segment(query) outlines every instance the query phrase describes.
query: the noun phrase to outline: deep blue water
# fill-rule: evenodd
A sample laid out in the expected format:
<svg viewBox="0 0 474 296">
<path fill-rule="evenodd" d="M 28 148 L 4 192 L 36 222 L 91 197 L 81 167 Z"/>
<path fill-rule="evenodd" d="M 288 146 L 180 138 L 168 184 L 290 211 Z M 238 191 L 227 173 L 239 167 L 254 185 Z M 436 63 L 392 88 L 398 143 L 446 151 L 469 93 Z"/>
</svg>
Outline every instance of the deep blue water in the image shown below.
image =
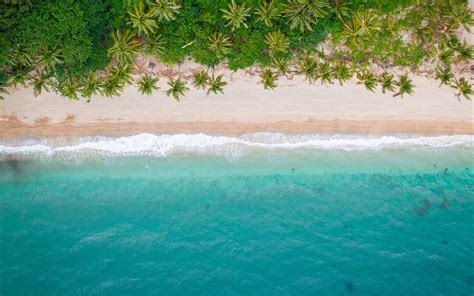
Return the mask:
<svg viewBox="0 0 474 296">
<path fill-rule="evenodd" d="M 221 155 L 181 154 L 165 157 L 143 156 L 107 157 L 76 159 L 37 159 L 4 157 L 0 165 L 1 250 L 0 257 L 0 295 L 363 295 L 472 295 L 474 282 L 474 175 L 471 148 L 416 149 L 345 151 L 334 150 L 272 151 L 249 153 L 231 158 Z"/>
</svg>

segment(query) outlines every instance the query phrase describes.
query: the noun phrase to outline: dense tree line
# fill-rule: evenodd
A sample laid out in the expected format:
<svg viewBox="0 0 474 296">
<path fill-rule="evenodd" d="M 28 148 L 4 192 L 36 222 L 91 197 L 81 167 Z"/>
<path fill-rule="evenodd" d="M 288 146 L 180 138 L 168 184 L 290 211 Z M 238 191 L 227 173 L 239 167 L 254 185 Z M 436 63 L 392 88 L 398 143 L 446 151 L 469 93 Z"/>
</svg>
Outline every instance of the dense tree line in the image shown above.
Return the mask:
<svg viewBox="0 0 474 296">
<path fill-rule="evenodd" d="M 132 82 L 133 60 L 138 54 L 157 55 L 164 64 L 173 65 L 188 57 L 209 68 L 226 61 L 230 70 L 244 69 L 256 65 L 260 67 L 263 86 L 267 89 L 276 88 L 278 78 L 291 72 L 304 75 L 310 82 L 331 83 L 336 81 L 342 84 L 354 75 L 370 92 L 380 87 L 383 92 L 390 91 L 402 96 L 413 92 L 413 84 L 407 74 L 418 69 L 424 62 L 437 65 L 433 74 L 442 83 L 458 89 L 458 96 L 469 98 L 472 93 L 471 86 L 466 79 L 453 77 L 452 64 L 466 63 L 472 60 L 472 47 L 458 38 L 460 30 L 469 30 L 473 22 L 472 13 L 464 0 L 226 0 L 7 0 L 0 3 L 0 91 L 5 91 L 8 86 L 31 85 L 37 95 L 44 90 L 52 90 L 72 99 L 87 98 L 99 92 L 107 96 L 118 95 L 125 85 Z M 226 84 L 222 77 L 204 71 L 194 74 L 193 85 L 198 88 L 207 88 L 209 93 L 219 93 Z M 188 88 L 182 77 L 169 80 L 168 94 L 178 100 Z M 157 77 L 147 74 L 136 81 L 141 93 L 149 94 L 157 88 Z M 107 77 L 98 77 L 95 71 L 107 69 Z M 396 67 L 407 70 L 403 74 L 389 70 Z M 373 65 L 383 69 L 382 73 L 374 73 Z"/>
</svg>

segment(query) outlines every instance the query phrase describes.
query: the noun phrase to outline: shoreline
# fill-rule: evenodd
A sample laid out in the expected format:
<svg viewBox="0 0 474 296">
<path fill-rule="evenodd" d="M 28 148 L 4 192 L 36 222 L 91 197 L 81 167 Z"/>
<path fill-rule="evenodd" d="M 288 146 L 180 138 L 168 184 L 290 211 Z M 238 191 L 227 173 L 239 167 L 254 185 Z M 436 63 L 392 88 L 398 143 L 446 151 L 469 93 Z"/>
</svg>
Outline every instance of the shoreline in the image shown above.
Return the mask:
<svg viewBox="0 0 474 296">
<path fill-rule="evenodd" d="M 0 139 L 9 139 L 35 137 L 73 137 L 102 135 L 119 136 L 143 133 L 166 134 L 175 133 L 202 133 L 226 135 L 236 135 L 259 132 L 279 132 L 293 134 L 367 134 L 381 135 L 392 134 L 453 135 L 457 134 L 474 135 L 473 104 L 468 100 L 457 101 L 449 87 L 438 87 L 438 83 L 432 79 L 419 76 L 413 77 L 418 89 L 414 95 L 396 99 L 390 94 L 367 91 L 354 80 L 344 86 L 311 84 L 300 77 L 279 80 L 279 88 L 269 91 L 258 84 L 258 78 L 239 71 L 226 76 L 228 84 L 223 95 L 206 95 L 205 91 L 192 88 L 179 103 L 164 94 L 166 78 L 160 80 L 160 89 L 150 96 L 142 96 L 134 85 L 127 87 L 123 95 L 112 99 L 94 95 L 90 104 L 83 100 L 71 101 L 53 93 L 47 93 L 34 97 L 31 89 L 14 89 L 0 105 Z"/>
</svg>

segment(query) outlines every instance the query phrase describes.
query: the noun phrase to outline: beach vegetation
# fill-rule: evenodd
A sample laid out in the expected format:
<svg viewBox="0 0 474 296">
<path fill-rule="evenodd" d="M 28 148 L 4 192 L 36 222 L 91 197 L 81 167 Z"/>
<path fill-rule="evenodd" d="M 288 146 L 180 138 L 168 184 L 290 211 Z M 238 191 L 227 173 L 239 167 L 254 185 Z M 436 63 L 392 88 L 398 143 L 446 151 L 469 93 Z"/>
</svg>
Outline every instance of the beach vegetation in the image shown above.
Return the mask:
<svg viewBox="0 0 474 296">
<path fill-rule="evenodd" d="M 155 18 L 156 12 L 156 8 L 151 8 L 146 11 L 144 3 L 140 1 L 140 2 L 136 3 L 132 11 L 128 11 L 130 19 L 129 23 L 136 31 L 139 35 L 152 33 L 157 29 L 157 24 Z"/>
<path fill-rule="evenodd" d="M 153 91 L 158 89 L 157 82 L 159 81 L 148 74 L 145 74 L 144 76 L 139 79 L 137 83 L 139 92 L 143 95 L 150 95 L 154 92 Z"/>
<path fill-rule="evenodd" d="M 459 78 L 461 79 L 455 79 L 452 84 L 452 87 L 457 90 L 456 96 L 459 101 L 461 96 L 468 100 L 471 100 L 470 97 L 473 93 L 472 87 L 464 77 Z"/>
<path fill-rule="evenodd" d="M 250 15 L 250 8 L 243 4 L 236 4 L 235 0 L 231 0 L 226 9 L 221 9 L 223 15 L 222 17 L 227 21 L 226 26 L 230 27 L 233 32 L 238 29 L 242 26 L 248 28 L 246 20 Z"/>
<path fill-rule="evenodd" d="M 227 86 L 227 82 L 223 81 L 223 75 L 220 75 L 216 76 L 213 74 L 210 78 L 208 82 L 208 85 L 209 87 L 207 91 L 208 96 L 211 92 L 218 95 L 219 91 L 222 95 L 224 93 L 223 88 L 226 84 Z"/>
<path fill-rule="evenodd" d="M 158 18 L 158 21 L 172 21 L 176 19 L 178 14 L 181 7 L 182 6 L 176 2 L 178 1 L 172 0 L 152 0 L 148 3 L 154 8 L 155 13 Z"/>
<path fill-rule="evenodd" d="M 374 92 L 377 85 L 378 85 L 378 81 L 375 75 L 370 71 L 366 69 L 357 73 L 358 83 L 359 84 L 363 84 L 368 91 Z"/>
<path fill-rule="evenodd" d="M 183 97 L 185 94 L 189 89 L 186 85 L 186 81 L 185 81 L 180 78 L 176 78 L 178 79 L 170 79 L 169 83 L 168 84 L 170 88 L 166 91 L 166 95 L 168 96 L 172 96 L 176 101 L 180 101 L 181 97 Z"/>
<path fill-rule="evenodd" d="M 278 77 L 269 69 L 265 69 L 261 74 L 261 82 L 263 85 L 264 89 L 271 90 L 269 89 L 274 89 L 277 87 L 277 83 Z"/>
<path fill-rule="evenodd" d="M 401 76 L 400 75 L 399 81 L 396 82 L 396 84 L 398 88 L 398 91 L 395 95 L 394 93 L 394 97 L 399 96 L 403 97 L 405 93 L 406 94 L 412 94 L 413 92 L 413 86 L 414 88 L 413 81 L 407 76 L 409 75 L 405 74 Z"/>
<path fill-rule="evenodd" d="M 209 74 L 205 71 L 200 71 L 193 74 L 193 83 L 194 87 L 199 88 L 197 89 L 202 89 L 206 88 L 210 80 L 210 78 Z"/>
</svg>

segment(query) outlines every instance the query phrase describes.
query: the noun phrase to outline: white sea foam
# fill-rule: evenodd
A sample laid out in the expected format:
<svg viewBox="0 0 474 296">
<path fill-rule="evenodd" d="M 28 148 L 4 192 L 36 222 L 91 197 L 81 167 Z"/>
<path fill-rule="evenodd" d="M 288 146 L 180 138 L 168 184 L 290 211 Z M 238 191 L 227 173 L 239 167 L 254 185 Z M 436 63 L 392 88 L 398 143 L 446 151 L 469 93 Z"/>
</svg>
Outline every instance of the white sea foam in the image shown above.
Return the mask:
<svg viewBox="0 0 474 296">
<path fill-rule="evenodd" d="M 237 137 L 213 136 L 200 133 L 201 134 L 182 134 L 166 135 L 140 134 L 132 136 L 114 138 L 108 137 L 91 137 L 83 138 L 67 143 L 56 140 L 44 140 L 36 142 L 30 140 L 26 143 L 13 145 L 9 144 L 0 144 L 0 155 L 33 155 L 38 154 L 52 156 L 50 155 L 77 153 L 115 155 L 148 155 L 162 157 L 175 153 L 200 153 L 237 154 L 250 150 L 273 149 L 290 150 L 294 149 L 347 150 L 423 148 L 443 148 L 460 146 L 470 148 L 474 147 L 473 137 L 468 135 L 442 136 L 429 137 L 425 136 L 372 136 L 338 135 L 331 136 L 321 135 L 287 135 L 279 133 L 262 133 L 248 134 Z"/>
</svg>

